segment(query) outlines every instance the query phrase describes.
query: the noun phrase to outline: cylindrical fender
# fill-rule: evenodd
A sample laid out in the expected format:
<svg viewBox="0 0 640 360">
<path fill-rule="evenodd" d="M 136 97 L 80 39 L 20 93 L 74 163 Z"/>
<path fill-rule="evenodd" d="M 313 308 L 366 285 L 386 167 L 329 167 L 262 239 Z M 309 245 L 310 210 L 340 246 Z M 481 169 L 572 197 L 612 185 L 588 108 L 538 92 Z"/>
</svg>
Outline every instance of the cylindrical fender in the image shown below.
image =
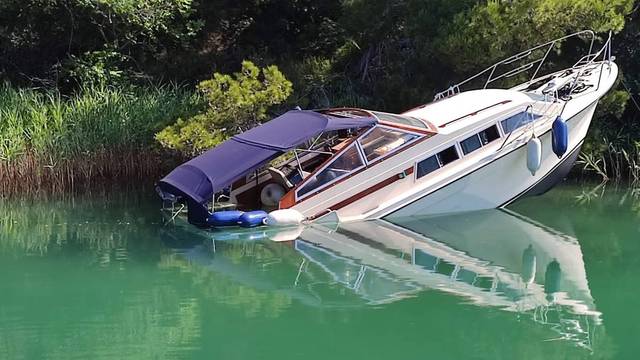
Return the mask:
<svg viewBox="0 0 640 360">
<path fill-rule="evenodd" d="M 527 167 L 533 176 L 541 166 L 542 150 L 542 146 L 540 140 L 536 137 L 532 137 L 527 144 Z"/>
<path fill-rule="evenodd" d="M 241 215 L 238 222 L 240 226 L 248 228 L 263 225 L 264 220 L 267 216 L 267 212 L 260 210 L 246 212 Z"/>
<path fill-rule="evenodd" d="M 560 158 L 566 153 L 568 146 L 568 128 L 566 122 L 562 120 L 559 115 L 554 121 L 552 125 L 552 148 L 554 153 Z"/>
<path fill-rule="evenodd" d="M 207 224 L 214 227 L 231 226 L 237 225 L 240 218 L 244 213 L 243 211 L 232 210 L 228 211 L 221 211 L 215 212 L 209 215 L 207 219 Z"/>
</svg>

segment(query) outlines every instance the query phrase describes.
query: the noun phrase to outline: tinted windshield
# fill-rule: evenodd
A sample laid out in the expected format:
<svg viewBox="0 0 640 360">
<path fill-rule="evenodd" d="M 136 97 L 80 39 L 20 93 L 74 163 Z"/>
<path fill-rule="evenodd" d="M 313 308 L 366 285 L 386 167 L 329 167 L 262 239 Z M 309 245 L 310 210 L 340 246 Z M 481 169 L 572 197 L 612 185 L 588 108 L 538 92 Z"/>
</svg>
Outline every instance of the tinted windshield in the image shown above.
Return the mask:
<svg viewBox="0 0 640 360">
<path fill-rule="evenodd" d="M 297 191 L 297 196 L 302 196 L 328 184 L 347 175 L 352 171 L 361 167 L 364 166 L 364 162 L 354 143 L 347 149 L 322 170 L 315 175 Z"/>
<path fill-rule="evenodd" d="M 368 163 L 380 157 L 382 157 L 418 137 L 418 135 L 399 130 L 380 127 L 376 127 L 364 136 L 360 141 Z"/>
</svg>

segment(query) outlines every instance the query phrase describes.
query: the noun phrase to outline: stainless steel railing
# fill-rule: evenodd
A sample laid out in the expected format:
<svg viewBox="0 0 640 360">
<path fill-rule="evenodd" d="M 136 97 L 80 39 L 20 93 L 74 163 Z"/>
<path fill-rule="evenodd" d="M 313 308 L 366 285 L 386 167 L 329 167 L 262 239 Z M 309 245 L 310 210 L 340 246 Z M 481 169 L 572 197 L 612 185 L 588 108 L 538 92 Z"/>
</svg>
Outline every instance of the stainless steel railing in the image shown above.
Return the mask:
<svg viewBox="0 0 640 360">
<path fill-rule="evenodd" d="M 461 88 L 474 80 L 480 79 L 484 76 L 488 76 L 482 89 L 486 89 L 491 84 L 501 79 L 512 77 L 535 68 L 535 70 L 526 85 L 530 84 L 537 79 L 539 73 L 551 52 L 558 44 L 571 38 L 588 37 L 590 41 L 589 46 L 588 54 L 583 56 L 575 63 L 571 69 L 581 69 L 577 76 L 590 65 L 595 63 L 602 56 L 602 63 L 612 61 L 611 48 L 611 32 L 608 39 L 598 52 L 593 53 L 593 48 L 596 37 L 594 32 L 590 30 L 583 30 L 548 42 L 531 48 L 511 56 L 494 64 L 480 72 L 455 85 L 451 86 L 447 89 L 434 95 L 434 102 L 443 99 L 461 92 Z M 510 68 L 503 71 L 505 66 L 521 61 L 525 60 L 537 53 L 539 49 L 544 55 L 524 63 L 514 68 Z"/>
</svg>

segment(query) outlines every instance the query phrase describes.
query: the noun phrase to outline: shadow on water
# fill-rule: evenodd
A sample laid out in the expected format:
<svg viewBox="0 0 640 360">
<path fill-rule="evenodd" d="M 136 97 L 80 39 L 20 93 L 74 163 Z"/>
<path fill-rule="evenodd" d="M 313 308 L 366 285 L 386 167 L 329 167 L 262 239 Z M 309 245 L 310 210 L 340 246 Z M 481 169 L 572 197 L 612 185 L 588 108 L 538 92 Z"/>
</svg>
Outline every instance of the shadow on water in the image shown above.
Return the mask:
<svg viewBox="0 0 640 360">
<path fill-rule="evenodd" d="M 638 271 L 638 200 L 626 191 L 606 191 L 585 201 L 583 189 L 565 187 L 539 198 L 527 199 L 506 210 L 493 210 L 447 216 L 315 226 L 278 231 L 261 229 L 226 231 L 200 231 L 177 221 L 165 225 L 153 201 L 128 194 L 107 198 L 77 198 L 72 201 L 0 202 L 0 293 L 5 294 L 0 300 L 0 358 L 212 358 L 384 358 L 433 356 L 447 358 L 613 358 L 634 354 L 638 315 L 636 275 Z"/>
</svg>

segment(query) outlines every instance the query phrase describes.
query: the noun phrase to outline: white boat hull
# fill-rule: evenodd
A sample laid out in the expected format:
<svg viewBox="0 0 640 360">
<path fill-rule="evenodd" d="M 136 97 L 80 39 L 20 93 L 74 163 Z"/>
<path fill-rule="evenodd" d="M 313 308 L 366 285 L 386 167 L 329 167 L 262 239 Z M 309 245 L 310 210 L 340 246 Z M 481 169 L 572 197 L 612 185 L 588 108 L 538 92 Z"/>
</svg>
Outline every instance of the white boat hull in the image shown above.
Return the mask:
<svg viewBox="0 0 640 360">
<path fill-rule="evenodd" d="M 417 164 L 431 155 L 463 140 L 470 134 L 498 123 L 495 119 L 503 119 L 517 109 L 525 109 L 526 101 L 516 104 L 509 111 L 496 110 L 495 115 L 486 114 L 484 120 L 449 131 L 444 140 L 438 143 L 435 137 L 406 150 L 403 154 L 354 176 L 309 201 L 300 202 L 293 207 L 308 217 L 331 210 L 336 211 L 340 221 L 354 221 L 422 215 L 438 215 L 503 207 L 522 197 L 544 193 L 563 179 L 569 172 L 576 160 L 586 136 L 599 100 L 608 92 L 615 82 L 619 70 L 614 63 L 606 63 L 590 74 L 590 81 L 596 85 L 588 91 L 572 97 L 562 105 L 557 103 L 535 102 L 534 111 L 545 114 L 541 119 L 507 134 L 503 132 L 500 138 L 434 172 L 417 178 Z M 560 159 L 552 150 L 552 124 L 558 114 L 566 121 L 568 132 L 567 150 Z M 527 165 L 527 143 L 534 134 L 540 139 L 542 151 L 540 166 L 533 176 Z M 452 109 L 458 104 L 464 104 L 466 99 L 462 93 L 459 98 L 450 100 L 450 104 L 435 103 L 442 108 L 432 113 L 446 113 L 445 105 Z M 506 94 L 497 91 L 485 93 L 499 100 Z M 418 111 L 408 113 L 416 116 L 434 117 Z"/>
<path fill-rule="evenodd" d="M 542 159 L 540 169 L 533 176 L 527 167 L 527 152 L 526 141 L 522 141 L 514 150 L 454 181 L 444 187 L 422 194 L 418 194 L 406 200 L 405 204 L 399 204 L 397 208 L 372 214 L 371 218 L 377 218 L 385 216 L 391 218 L 418 215 L 429 215 L 478 210 L 502 207 L 535 189 L 534 193 L 541 193 L 563 179 L 575 161 L 585 138 L 597 104 L 596 101 L 567 121 L 569 132 L 569 144 L 567 153 L 560 159 L 552 151 L 552 135 L 550 131 L 538 136 L 542 144 Z M 537 184 L 547 183 L 546 188 L 536 189 Z"/>
</svg>

